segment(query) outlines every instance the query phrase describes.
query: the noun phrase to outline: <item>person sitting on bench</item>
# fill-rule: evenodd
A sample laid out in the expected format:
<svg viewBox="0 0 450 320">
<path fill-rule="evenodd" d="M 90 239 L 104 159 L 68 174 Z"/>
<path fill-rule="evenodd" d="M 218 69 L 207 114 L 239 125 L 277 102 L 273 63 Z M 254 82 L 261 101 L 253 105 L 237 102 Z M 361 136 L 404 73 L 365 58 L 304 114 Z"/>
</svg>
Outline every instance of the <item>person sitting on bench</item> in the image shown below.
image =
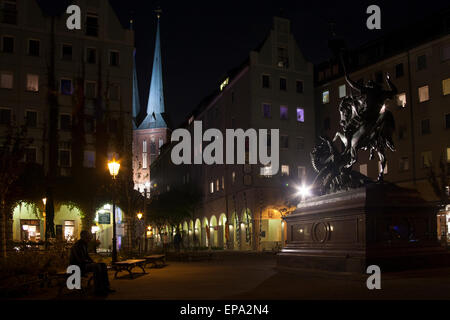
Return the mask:
<svg viewBox="0 0 450 320">
<path fill-rule="evenodd" d="M 88 244 L 91 240 L 92 236 L 90 232 L 86 230 L 82 230 L 80 234 L 80 238 L 72 247 L 70 253 L 70 264 L 79 266 L 83 275 L 89 272 L 93 272 L 94 276 L 94 286 L 96 295 L 107 295 L 108 293 L 115 292 L 110 287 L 107 271 L 107 267 L 105 263 L 95 263 L 91 258 L 88 253 Z"/>
</svg>

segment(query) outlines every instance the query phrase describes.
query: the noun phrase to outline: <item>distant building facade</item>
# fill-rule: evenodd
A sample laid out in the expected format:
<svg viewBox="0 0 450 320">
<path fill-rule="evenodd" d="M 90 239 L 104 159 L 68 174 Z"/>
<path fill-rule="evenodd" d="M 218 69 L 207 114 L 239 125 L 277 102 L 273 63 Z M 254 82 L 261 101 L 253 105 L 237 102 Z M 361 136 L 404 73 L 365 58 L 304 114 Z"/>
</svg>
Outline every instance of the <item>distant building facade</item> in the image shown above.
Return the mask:
<svg viewBox="0 0 450 320">
<path fill-rule="evenodd" d="M 26 125 L 28 136 L 34 140 L 27 149 L 24 161 L 41 164 L 46 175 L 51 174 L 55 177 L 71 177 L 76 168 L 106 171 L 106 161 L 113 157 L 131 158 L 132 122 L 132 87 L 129 80 L 132 76 L 132 55 L 134 47 L 134 32 L 122 26 L 108 1 L 73 1 L 82 8 L 82 30 L 68 30 L 66 26 L 67 15 L 63 12 L 56 16 L 45 15 L 36 1 L 0 0 L 0 135 L 4 135 L 9 125 Z M 43 203 L 36 203 L 16 207 L 12 222 L 13 240 L 19 241 L 24 240 L 34 241 L 42 239 L 43 229 Z M 66 239 L 78 238 L 82 225 L 82 213 L 76 206 L 58 205 L 55 209 L 55 224 L 57 238 Z M 111 218 L 100 225 L 97 236 L 105 249 L 111 247 Z M 56 95 L 55 114 L 50 109 L 48 96 Z M 75 136 L 73 128 L 77 122 L 83 136 Z M 55 125 L 54 141 L 50 136 L 52 121 Z M 82 145 L 82 150 L 75 155 L 74 144 Z M 111 212 L 110 204 L 106 204 L 100 211 Z M 118 226 L 119 239 L 123 236 L 123 226 Z M 122 211 L 118 208 L 116 214 L 121 222 Z M 97 224 L 98 218 L 97 212 L 95 218 Z"/>
<path fill-rule="evenodd" d="M 275 17 L 270 32 L 262 44 L 249 54 L 249 58 L 241 65 L 227 73 L 217 86 L 217 90 L 203 100 L 188 118 L 183 127 L 189 130 L 194 137 L 193 128 L 194 121 L 202 121 L 203 132 L 209 128 L 218 128 L 225 138 L 225 129 L 280 129 L 280 160 L 278 173 L 272 176 L 270 167 L 263 168 L 264 173 L 259 172 L 263 165 L 258 164 L 212 165 L 174 165 L 171 160 L 171 151 L 174 144 L 166 144 L 161 150 L 161 154 L 151 166 L 153 192 L 157 194 L 185 185 L 194 188 L 199 188 L 203 198 L 195 209 L 194 216 L 180 224 L 185 246 L 215 247 L 236 250 L 271 250 L 282 245 L 285 229 L 281 218 L 287 209 L 286 198 L 295 197 L 295 186 L 304 183 L 310 183 L 313 176 L 310 164 L 309 152 L 315 143 L 315 127 L 313 65 L 305 60 L 290 30 L 290 21 L 283 18 Z M 201 146 L 194 145 L 193 153 L 199 152 Z M 246 149 L 247 164 L 249 147 L 247 142 Z M 204 141 L 203 148 L 209 143 Z"/>
</svg>

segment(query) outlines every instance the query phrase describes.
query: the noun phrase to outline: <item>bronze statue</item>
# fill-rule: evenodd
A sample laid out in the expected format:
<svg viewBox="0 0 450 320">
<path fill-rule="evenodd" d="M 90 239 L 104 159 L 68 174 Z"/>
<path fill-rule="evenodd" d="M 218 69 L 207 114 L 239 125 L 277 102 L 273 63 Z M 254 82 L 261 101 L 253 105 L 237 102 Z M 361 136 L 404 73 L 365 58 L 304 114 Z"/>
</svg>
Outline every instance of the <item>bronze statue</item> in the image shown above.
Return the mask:
<svg viewBox="0 0 450 320">
<path fill-rule="evenodd" d="M 367 177 L 363 178 L 350 169 L 357 160 L 357 150 L 369 150 L 370 154 L 369 159 L 373 159 L 375 151 L 380 159 L 380 168 L 378 178 L 379 182 L 383 181 L 383 175 L 386 164 L 385 150 L 389 149 L 395 151 L 392 135 L 395 128 L 395 123 L 393 115 L 385 106 L 386 100 L 395 98 L 397 90 L 390 78 L 388 73 L 386 77 L 387 90 L 383 89 L 382 85 L 370 80 L 365 84 L 360 84 L 351 80 L 345 71 L 345 78 L 350 87 L 356 91 L 357 95 L 346 96 L 341 100 L 339 106 L 341 131 L 335 134 L 333 141 L 321 137 L 320 142 L 313 150 L 311 154 L 313 167 L 318 173 L 314 183 L 320 182 L 321 193 L 327 193 L 361 186 L 368 181 Z M 338 152 L 333 143 L 339 138 L 344 145 L 343 152 Z"/>
</svg>

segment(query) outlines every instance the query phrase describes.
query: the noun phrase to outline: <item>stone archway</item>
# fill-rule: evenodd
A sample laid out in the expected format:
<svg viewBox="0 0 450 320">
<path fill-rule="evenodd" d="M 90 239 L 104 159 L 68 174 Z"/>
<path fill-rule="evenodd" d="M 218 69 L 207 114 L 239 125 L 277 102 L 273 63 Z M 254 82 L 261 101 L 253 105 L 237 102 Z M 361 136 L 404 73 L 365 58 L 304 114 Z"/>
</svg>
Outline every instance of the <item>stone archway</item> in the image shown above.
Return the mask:
<svg viewBox="0 0 450 320">
<path fill-rule="evenodd" d="M 240 230 L 240 236 L 241 250 L 252 250 L 254 238 L 253 235 L 253 229 L 252 216 L 251 212 L 249 208 L 243 210 L 241 217 Z"/>
<path fill-rule="evenodd" d="M 205 216 L 203 219 L 202 226 L 201 231 L 202 229 L 201 246 L 204 247 L 209 247 L 210 240 L 210 236 L 209 223 L 207 218 Z"/>
<path fill-rule="evenodd" d="M 212 215 L 210 219 L 210 225 L 209 223 L 210 231 L 210 246 L 213 247 L 217 247 L 218 245 L 218 231 L 217 218 L 214 216 L 216 215 Z"/>
<path fill-rule="evenodd" d="M 235 250 L 240 250 L 240 224 L 237 213 L 235 212 L 232 213 L 230 224 L 229 222 L 230 228 L 230 240 L 232 244 L 232 249 Z"/>
<path fill-rule="evenodd" d="M 218 246 L 225 249 L 227 241 L 226 235 L 227 237 L 226 227 L 227 229 L 227 221 L 226 216 L 223 212 L 219 217 L 218 225 Z"/>
<path fill-rule="evenodd" d="M 196 219 L 195 221 L 194 228 L 194 235 L 195 237 L 194 242 L 194 246 L 198 247 L 201 246 L 202 234 L 202 230 L 201 223 L 200 219 Z"/>
</svg>

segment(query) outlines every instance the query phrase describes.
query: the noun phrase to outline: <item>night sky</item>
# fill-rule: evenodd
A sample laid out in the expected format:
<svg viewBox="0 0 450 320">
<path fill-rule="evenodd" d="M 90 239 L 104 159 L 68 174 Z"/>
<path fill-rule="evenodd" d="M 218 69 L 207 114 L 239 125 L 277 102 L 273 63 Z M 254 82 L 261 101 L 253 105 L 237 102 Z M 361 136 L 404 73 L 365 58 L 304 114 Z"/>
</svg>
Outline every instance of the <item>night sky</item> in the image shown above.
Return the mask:
<svg viewBox="0 0 450 320">
<path fill-rule="evenodd" d="M 330 22 L 334 22 L 337 35 L 344 38 L 351 48 L 380 36 L 385 32 L 412 23 L 449 6 L 448 1 L 441 0 L 415 1 L 400 0 L 378 1 L 353 0 L 349 1 L 246 1 L 186 1 L 110 0 L 123 24 L 127 25 L 132 12 L 134 12 L 136 39 L 138 75 L 140 82 L 141 105 L 146 108 L 153 59 L 154 41 L 156 29 L 156 19 L 153 10 L 159 5 L 163 11 L 161 19 L 161 40 L 166 106 L 172 123 L 175 127 L 182 122 L 190 111 L 196 107 L 200 101 L 219 85 L 219 81 L 226 71 L 238 65 L 248 57 L 249 52 L 260 44 L 268 33 L 272 23 L 272 16 L 281 15 L 292 20 L 292 30 L 305 57 L 313 63 L 319 63 L 327 59 L 331 54 L 326 44 L 330 36 Z M 376 31 L 366 29 L 366 8 L 373 3 L 381 7 L 382 30 Z M 56 3 L 48 0 L 47 3 Z M 60 6 L 62 1 L 57 1 Z"/>
</svg>

